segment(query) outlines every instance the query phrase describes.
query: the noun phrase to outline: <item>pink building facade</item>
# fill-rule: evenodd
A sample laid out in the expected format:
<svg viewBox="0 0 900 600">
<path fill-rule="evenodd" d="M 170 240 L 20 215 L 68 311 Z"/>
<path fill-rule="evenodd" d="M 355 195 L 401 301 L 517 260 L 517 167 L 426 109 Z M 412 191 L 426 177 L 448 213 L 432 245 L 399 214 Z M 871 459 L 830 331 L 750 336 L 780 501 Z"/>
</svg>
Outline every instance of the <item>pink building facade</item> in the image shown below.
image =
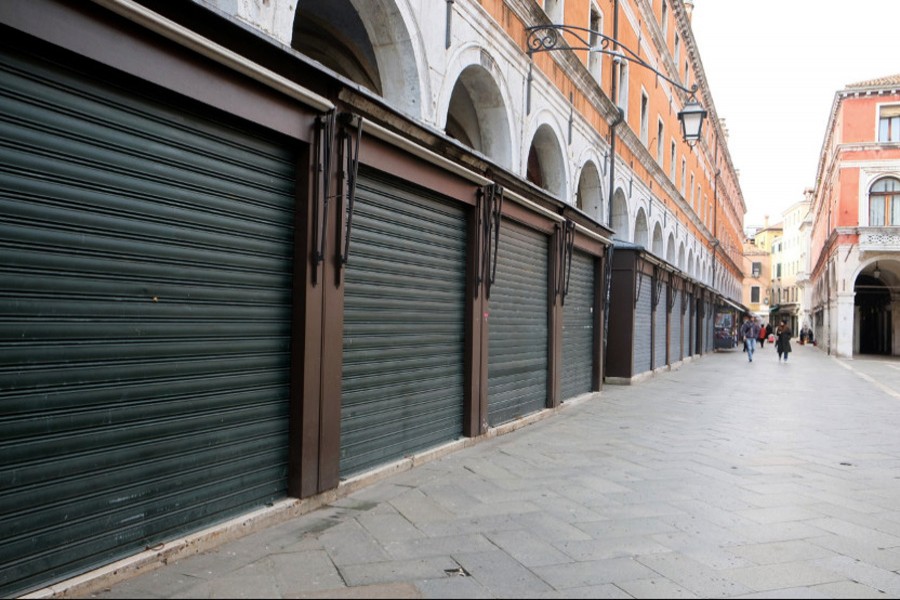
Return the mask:
<svg viewBox="0 0 900 600">
<path fill-rule="evenodd" d="M 900 74 L 850 85 L 836 93 L 820 156 L 812 205 L 808 295 L 810 323 L 823 350 L 844 357 L 865 354 L 898 355 L 900 351 L 900 306 L 897 291 L 900 287 Z"/>
</svg>

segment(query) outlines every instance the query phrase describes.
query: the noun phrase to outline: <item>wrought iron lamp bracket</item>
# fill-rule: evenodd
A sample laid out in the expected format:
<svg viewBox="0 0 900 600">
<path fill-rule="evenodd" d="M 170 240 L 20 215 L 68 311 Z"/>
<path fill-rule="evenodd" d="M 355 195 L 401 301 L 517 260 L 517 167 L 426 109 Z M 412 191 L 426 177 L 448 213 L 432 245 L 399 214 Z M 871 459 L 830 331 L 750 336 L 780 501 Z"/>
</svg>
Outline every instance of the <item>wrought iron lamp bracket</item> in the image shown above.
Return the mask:
<svg viewBox="0 0 900 600">
<path fill-rule="evenodd" d="M 689 98 L 694 98 L 699 87 L 696 83 L 689 88 L 659 71 L 644 60 L 636 53 L 613 38 L 591 29 L 568 25 L 551 24 L 534 26 L 525 29 L 528 33 L 527 44 L 529 58 L 533 58 L 534 53 L 557 50 L 587 51 L 610 55 L 617 62 L 625 61 L 639 65 L 649 70 L 673 86 L 689 95 Z M 571 44 L 564 34 L 568 34 L 577 43 Z M 591 43 L 590 39 L 595 39 L 595 43 Z"/>
</svg>

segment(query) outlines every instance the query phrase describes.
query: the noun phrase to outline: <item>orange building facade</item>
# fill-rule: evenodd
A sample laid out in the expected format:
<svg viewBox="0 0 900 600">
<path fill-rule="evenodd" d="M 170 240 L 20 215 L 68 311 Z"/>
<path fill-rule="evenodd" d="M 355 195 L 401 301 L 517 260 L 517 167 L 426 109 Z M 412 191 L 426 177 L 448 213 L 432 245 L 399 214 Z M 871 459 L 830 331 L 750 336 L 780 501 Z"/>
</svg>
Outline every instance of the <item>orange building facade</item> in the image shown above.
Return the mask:
<svg viewBox="0 0 900 600">
<path fill-rule="evenodd" d="M 850 85 L 836 93 L 819 162 L 811 219 L 809 299 L 810 323 L 823 349 L 840 356 L 849 357 L 859 354 L 900 355 L 897 291 L 900 281 L 900 74 Z"/>
</svg>

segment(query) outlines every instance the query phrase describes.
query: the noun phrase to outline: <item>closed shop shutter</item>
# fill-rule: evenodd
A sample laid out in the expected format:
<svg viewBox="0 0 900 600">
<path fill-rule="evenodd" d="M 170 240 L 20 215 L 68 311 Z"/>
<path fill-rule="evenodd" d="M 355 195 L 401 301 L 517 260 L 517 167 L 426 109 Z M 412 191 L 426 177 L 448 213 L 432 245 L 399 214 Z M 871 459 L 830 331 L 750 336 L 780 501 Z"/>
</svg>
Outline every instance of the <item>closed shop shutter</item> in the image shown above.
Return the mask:
<svg viewBox="0 0 900 600">
<path fill-rule="evenodd" d="M 343 354 L 340 475 L 344 476 L 397 460 L 405 456 L 454 439 L 462 434 L 464 391 L 465 298 L 466 280 L 466 215 L 462 207 L 425 190 L 402 183 L 372 170 L 362 170 L 357 186 L 345 285 L 345 312 Z"/>
<path fill-rule="evenodd" d="M 652 349 L 652 291 L 653 279 L 649 276 L 642 273 L 637 273 L 638 280 L 637 285 L 638 298 L 635 309 L 634 338 L 633 344 L 634 352 L 633 362 L 634 366 L 634 375 L 651 370 Z"/>
<path fill-rule="evenodd" d="M 659 299 L 656 308 L 655 333 L 654 342 L 654 368 L 658 368 L 666 365 L 666 347 L 668 342 L 666 334 L 667 308 L 667 284 L 663 282 L 659 284 Z"/>
<path fill-rule="evenodd" d="M 542 409 L 546 406 L 548 394 L 548 240 L 546 236 L 518 224 L 505 220 L 501 227 L 497 263 L 496 280 L 491 289 L 489 323 L 488 414 L 489 426 L 495 426 Z"/>
<path fill-rule="evenodd" d="M 675 362 L 681 360 L 682 356 L 682 341 L 683 315 L 681 309 L 681 291 L 674 290 L 674 304 L 671 312 L 672 322 L 671 333 L 672 337 L 671 342 L 671 362 Z"/>
<path fill-rule="evenodd" d="M 685 325 L 686 349 L 688 356 L 693 356 L 695 353 L 696 338 L 695 303 L 693 294 L 689 293 L 686 300 L 687 304 L 685 311 Z"/>
<path fill-rule="evenodd" d="M 0 341 L 0 587 L 3 597 L 84 571 L 285 496 L 287 474 L 295 156 L 280 139 L 129 80 L 127 89 L 28 54 L 0 48 Z"/>
<path fill-rule="evenodd" d="M 574 250 L 571 262 L 568 293 L 563 308 L 563 363 L 561 387 L 563 400 L 592 391 L 592 379 L 594 356 L 594 272 L 595 258 L 588 254 Z"/>
</svg>

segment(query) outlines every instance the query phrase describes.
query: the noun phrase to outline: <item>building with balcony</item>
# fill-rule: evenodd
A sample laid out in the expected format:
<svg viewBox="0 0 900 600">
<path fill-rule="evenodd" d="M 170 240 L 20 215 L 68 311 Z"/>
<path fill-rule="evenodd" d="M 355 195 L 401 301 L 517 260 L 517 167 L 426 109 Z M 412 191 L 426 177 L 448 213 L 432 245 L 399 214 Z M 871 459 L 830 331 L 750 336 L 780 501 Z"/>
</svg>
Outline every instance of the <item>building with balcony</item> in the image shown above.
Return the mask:
<svg viewBox="0 0 900 600">
<path fill-rule="evenodd" d="M 839 356 L 848 357 L 858 354 L 900 355 L 900 305 L 897 300 L 900 287 L 900 74 L 856 83 L 836 92 L 825 132 L 809 214 L 810 248 L 810 266 L 808 284 L 812 325 L 820 347 Z"/>
</svg>

